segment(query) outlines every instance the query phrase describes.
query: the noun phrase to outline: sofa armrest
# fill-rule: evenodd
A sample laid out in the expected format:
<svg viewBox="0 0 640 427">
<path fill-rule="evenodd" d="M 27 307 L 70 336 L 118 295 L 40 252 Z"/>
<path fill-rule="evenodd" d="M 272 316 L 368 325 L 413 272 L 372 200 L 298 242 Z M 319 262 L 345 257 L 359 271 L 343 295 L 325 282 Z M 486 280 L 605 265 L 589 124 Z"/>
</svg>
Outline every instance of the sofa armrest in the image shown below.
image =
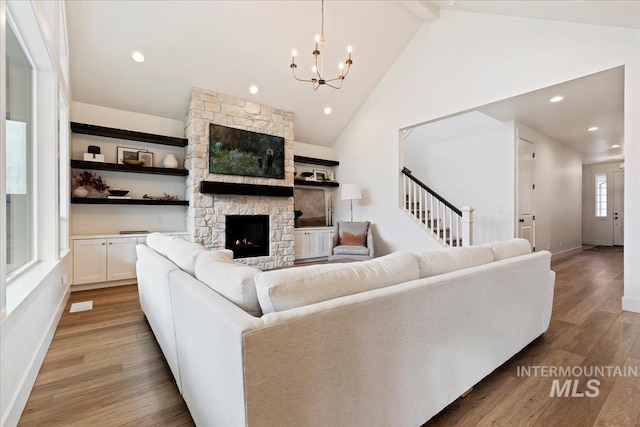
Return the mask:
<svg viewBox="0 0 640 427">
<path fill-rule="evenodd" d="M 245 413 L 245 400 L 243 370 L 243 338 L 245 331 L 262 326 L 264 322 L 259 318 L 253 317 L 202 283 L 183 271 L 175 271 L 170 274 L 170 283 L 174 315 L 175 328 L 182 383 L 183 396 L 193 418 L 197 425 L 246 426 Z"/>
<path fill-rule="evenodd" d="M 373 258 L 375 257 L 374 242 L 373 234 L 372 230 L 373 224 L 370 224 L 368 229 L 367 240 L 367 246 L 369 249 L 370 253 L 369 255 Z"/>
</svg>

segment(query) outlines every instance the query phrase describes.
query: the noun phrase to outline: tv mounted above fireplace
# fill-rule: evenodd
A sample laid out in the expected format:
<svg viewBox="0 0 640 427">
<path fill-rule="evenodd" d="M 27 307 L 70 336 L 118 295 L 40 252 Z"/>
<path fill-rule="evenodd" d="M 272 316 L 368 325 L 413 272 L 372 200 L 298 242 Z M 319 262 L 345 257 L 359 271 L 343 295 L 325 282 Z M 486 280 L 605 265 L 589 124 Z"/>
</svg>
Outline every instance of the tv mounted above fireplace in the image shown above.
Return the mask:
<svg viewBox="0 0 640 427">
<path fill-rule="evenodd" d="M 209 132 L 209 172 L 216 174 L 236 175 L 284 179 L 284 138 L 245 130 L 210 124 Z"/>
</svg>

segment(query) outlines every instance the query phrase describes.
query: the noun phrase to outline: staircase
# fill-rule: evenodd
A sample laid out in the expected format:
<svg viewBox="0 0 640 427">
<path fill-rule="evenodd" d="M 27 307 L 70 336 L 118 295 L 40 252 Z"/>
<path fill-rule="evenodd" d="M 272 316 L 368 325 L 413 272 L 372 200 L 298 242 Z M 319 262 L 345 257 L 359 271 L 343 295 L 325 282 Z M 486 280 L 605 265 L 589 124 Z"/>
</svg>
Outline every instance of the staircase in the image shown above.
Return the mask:
<svg viewBox="0 0 640 427">
<path fill-rule="evenodd" d="M 414 176 L 410 170 L 405 167 L 401 171 L 403 175 L 403 210 L 411 217 L 444 247 L 472 246 L 473 207 L 465 207 L 458 209 Z"/>
</svg>

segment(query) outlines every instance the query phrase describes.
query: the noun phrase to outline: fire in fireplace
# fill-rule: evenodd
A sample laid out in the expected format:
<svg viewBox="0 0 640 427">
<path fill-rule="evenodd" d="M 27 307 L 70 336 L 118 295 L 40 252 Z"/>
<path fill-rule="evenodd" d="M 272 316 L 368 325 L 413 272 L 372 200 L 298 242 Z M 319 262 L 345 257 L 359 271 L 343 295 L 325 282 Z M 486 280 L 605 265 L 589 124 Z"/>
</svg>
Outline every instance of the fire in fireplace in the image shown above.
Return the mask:
<svg viewBox="0 0 640 427">
<path fill-rule="evenodd" d="M 244 258 L 262 256 L 269 256 L 269 215 L 226 215 L 225 238 L 225 247 L 234 251 L 234 258 Z"/>
</svg>

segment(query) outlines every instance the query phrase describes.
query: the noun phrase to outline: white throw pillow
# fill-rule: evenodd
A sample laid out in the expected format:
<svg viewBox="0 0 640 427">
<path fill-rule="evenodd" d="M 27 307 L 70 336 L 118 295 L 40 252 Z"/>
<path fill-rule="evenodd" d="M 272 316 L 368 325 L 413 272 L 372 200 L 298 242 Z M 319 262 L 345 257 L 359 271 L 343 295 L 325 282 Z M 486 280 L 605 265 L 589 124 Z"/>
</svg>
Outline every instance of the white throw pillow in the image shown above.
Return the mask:
<svg viewBox="0 0 640 427">
<path fill-rule="evenodd" d="M 531 253 L 532 249 L 528 240 L 520 238 L 504 241 L 491 242 L 482 246 L 490 248 L 493 254 L 494 261 L 497 261 Z"/>
<path fill-rule="evenodd" d="M 255 280 L 255 276 L 262 272 L 259 269 L 241 264 L 236 264 L 225 255 L 221 254 L 220 251 L 207 252 L 205 251 L 199 255 L 195 263 L 195 277 L 215 291 L 250 314 L 256 316 L 261 316 L 262 314 L 256 293 Z"/>
<path fill-rule="evenodd" d="M 260 273 L 256 278 L 256 288 L 260 305 L 264 314 L 281 311 L 312 304 L 327 300 L 380 288 L 418 279 L 418 266 L 414 255 L 406 252 L 399 252 L 364 262 L 326 264 L 277 270 Z"/>
<path fill-rule="evenodd" d="M 163 256 L 167 258 L 167 253 L 170 243 L 174 238 L 174 236 L 170 236 L 162 233 L 155 232 L 147 235 L 146 242 L 147 246 L 154 250 Z"/>
<path fill-rule="evenodd" d="M 420 278 L 430 277 L 446 273 L 476 266 L 492 262 L 494 260 L 492 252 L 490 248 L 481 246 L 473 246 L 461 248 L 452 248 L 415 254 L 418 264 L 420 272 Z"/>
</svg>

